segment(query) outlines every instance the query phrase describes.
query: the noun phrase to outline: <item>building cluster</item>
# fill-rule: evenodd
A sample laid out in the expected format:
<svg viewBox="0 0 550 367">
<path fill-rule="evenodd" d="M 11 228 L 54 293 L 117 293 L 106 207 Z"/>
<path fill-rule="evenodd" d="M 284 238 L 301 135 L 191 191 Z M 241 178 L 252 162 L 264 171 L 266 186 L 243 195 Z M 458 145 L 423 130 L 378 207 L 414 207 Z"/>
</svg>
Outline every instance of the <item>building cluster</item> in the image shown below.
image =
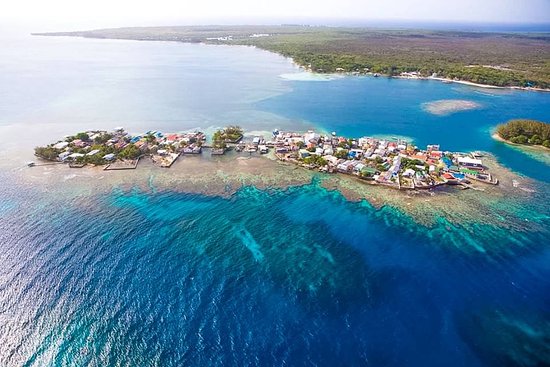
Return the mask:
<svg viewBox="0 0 550 367">
<path fill-rule="evenodd" d="M 234 147 L 237 152 L 253 153 L 258 152 L 262 154 L 268 153 L 270 148 L 274 148 L 276 157 L 312 169 L 318 169 L 323 172 L 348 174 L 378 184 L 401 188 L 429 188 L 444 184 L 460 184 L 464 187 L 469 187 L 470 179 L 492 184 L 499 183 L 486 170 L 478 154 L 470 154 L 442 151 L 439 145 L 429 145 L 424 149 L 420 149 L 409 142 L 396 138 L 386 139 L 370 137 L 350 138 L 339 136 L 334 133 L 327 135 L 310 130 L 305 133 L 274 131 L 271 139 L 267 140 L 260 136 L 253 137 L 251 141 L 242 141 L 243 136 L 241 127 L 233 126 L 218 131 L 214 134 L 211 155 L 222 154 L 229 148 Z M 101 131 L 89 131 L 80 133 L 48 146 L 36 148 L 35 153 L 42 158 L 82 165 L 89 163 L 97 165 L 109 163 L 116 169 L 117 165 L 122 167 L 129 162 L 135 162 L 145 155 L 150 156 L 154 162 L 162 167 L 170 167 L 181 154 L 200 154 L 207 137 L 201 132 L 172 133 L 166 134 L 156 131 L 151 131 L 138 135 L 130 135 L 122 128 L 116 128 L 113 132 Z"/>
<path fill-rule="evenodd" d="M 370 137 L 364 137 L 357 139 L 336 136 L 336 134 L 324 135 L 311 131 L 304 134 L 293 132 L 283 132 L 275 131 L 272 143 L 279 158 L 283 160 L 288 160 L 309 168 L 317 168 L 322 171 L 329 172 L 336 172 L 353 175 L 380 184 L 404 188 L 428 188 L 443 184 L 460 184 L 467 185 L 470 179 L 492 183 L 497 183 L 486 171 L 482 161 L 476 156 L 460 153 L 443 152 L 438 145 L 429 145 L 423 150 L 401 139 L 382 139 Z"/>
<path fill-rule="evenodd" d="M 100 164 L 112 162 L 121 159 L 134 160 L 143 155 L 150 154 L 154 161 L 164 167 L 171 165 L 180 154 L 201 154 L 202 146 L 206 139 L 205 133 L 199 132 L 175 133 L 166 134 L 156 131 L 149 131 L 143 134 L 131 135 L 120 127 L 110 132 L 97 130 L 82 132 L 74 136 L 66 136 L 63 140 L 45 147 L 36 148 L 35 152 L 37 156 L 50 160 L 73 163 L 87 163 Z"/>
</svg>

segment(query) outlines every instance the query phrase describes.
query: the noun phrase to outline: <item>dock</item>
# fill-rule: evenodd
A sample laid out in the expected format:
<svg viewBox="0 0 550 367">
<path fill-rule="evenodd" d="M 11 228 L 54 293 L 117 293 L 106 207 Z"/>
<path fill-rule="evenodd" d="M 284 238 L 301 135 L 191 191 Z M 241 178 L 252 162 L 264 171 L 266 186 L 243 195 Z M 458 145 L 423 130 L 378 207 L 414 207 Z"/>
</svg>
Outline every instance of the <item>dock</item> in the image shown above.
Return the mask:
<svg viewBox="0 0 550 367">
<path fill-rule="evenodd" d="M 142 157 L 142 155 L 135 160 L 130 162 L 126 161 L 117 161 L 106 166 L 105 166 L 104 170 L 129 170 L 136 169 L 139 162 Z"/>
</svg>

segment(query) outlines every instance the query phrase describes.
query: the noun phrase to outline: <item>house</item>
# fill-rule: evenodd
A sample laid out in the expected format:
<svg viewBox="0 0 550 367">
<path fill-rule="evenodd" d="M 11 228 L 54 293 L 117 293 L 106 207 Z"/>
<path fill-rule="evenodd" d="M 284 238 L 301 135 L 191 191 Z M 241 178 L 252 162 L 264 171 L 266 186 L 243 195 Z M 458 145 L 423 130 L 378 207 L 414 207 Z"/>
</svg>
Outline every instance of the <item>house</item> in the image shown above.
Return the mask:
<svg viewBox="0 0 550 367">
<path fill-rule="evenodd" d="M 111 161 L 115 159 L 115 154 L 111 153 L 109 154 L 107 154 L 103 156 L 103 160 L 104 159 L 108 161 Z"/>
<path fill-rule="evenodd" d="M 406 169 L 403 173 L 402 176 L 411 178 L 412 177 L 415 175 L 415 170 L 414 170 L 410 168 Z"/>
<path fill-rule="evenodd" d="M 336 165 L 338 164 L 339 159 L 336 157 L 332 155 L 328 155 L 324 156 L 324 159 L 331 164 L 335 166 Z"/>
<path fill-rule="evenodd" d="M 421 153 L 417 153 L 410 156 L 411 159 L 414 159 L 419 160 L 423 162 L 425 162 L 427 159 L 428 158 L 427 155 Z"/>
<path fill-rule="evenodd" d="M 97 149 L 96 149 L 94 150 L 93 150 L 87 153 L 86 156 L 93 156 L 101 151 Z"/>
<path fill-rule="evenodd" d="M 58 157 L 61 161 L 65 161 L 71 154 L 71 152 L 66 151 L 61 153 L 58 156 Z"/>
<path fill-rule="evenodd" d="M 443 152 L 441 151 L 433 150 L 429 152 L 429 157 L 431 158 L 438 159 L 442 158 L 443 154 Z"/>
<path fill-rule="evenodd" d="M 300 158 L 305 158 L 309 156 L 310 154 L 310 152 L 305 149 L 300 149 L 299 152 Z"/>
<path fill-rule="evenodd" d="M 60 150 L 65 148 L 70 144 L 67 142 L 60 142 L 58 143 L 53 146 L 55 149 L 59 149 Z"/>
<path fill-rule="evenodd" d="M 481 160 L 468 157 L 459 157 L 457 160 L 458 164 L 465 167 L 479 169 L 483 169 L 483 165 Z"/>
<path fill-rule="evenodd" d="M 84 156 L 84 154 L 80 153 L 74 153 L 70 154 L 67 158 L 74 159 L 79 158 Z"/>
<path fill-rule="evenodd" d="M 80 148 L 86 147 L 87 143 L 79 139 L 76 139 L 72 141 L 72 144 L 77 147 Z"/>
</svg>

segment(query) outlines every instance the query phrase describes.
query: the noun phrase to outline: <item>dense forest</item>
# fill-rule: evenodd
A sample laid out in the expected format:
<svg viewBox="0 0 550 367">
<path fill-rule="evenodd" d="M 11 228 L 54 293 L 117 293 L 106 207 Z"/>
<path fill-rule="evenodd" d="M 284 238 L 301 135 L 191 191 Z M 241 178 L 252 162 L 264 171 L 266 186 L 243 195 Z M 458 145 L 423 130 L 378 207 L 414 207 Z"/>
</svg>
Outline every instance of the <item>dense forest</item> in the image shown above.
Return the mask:
<svg viewBox="0 0 550 367">
<path fill-rule="evenodd" d="M 521 144 L 542 145 L 550 149 L 550 124 L 548 123 L 533 120 L 519 119 L 511 120 L 504 124 L 498 125 L 495 132 L 502 138 L 513 143 Z"/>
<path fill-rule="evenodd" d="M 233 44 L 254 46 L 292 58 L 297 64 L 317 72 L 342 72 L 363 73 L 370 72 L 393 76 L 405 72 L 416 72 L 425 77 L 435 74 L 440 77 L 463 80 L 489 85 L 550 88 L 550 36 L 546 34 L 516 34 L 476 32 L 402 30 L 387 30 L 360 28 L 290 26 L 217 26 L 124 28 L 77 32 L 47 33 L 43 35 L 83 36 L 81 37 L 172 41 L 187 42 L 202 42 L 216 44 Z"/>
</svg>

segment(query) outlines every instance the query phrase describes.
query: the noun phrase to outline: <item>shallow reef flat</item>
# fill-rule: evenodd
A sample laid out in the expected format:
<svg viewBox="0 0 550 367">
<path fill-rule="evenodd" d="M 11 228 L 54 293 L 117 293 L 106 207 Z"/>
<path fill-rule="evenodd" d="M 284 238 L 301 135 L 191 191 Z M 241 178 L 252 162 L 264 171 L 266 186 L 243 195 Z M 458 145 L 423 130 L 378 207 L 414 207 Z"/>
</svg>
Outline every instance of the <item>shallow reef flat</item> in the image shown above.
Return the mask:
<svg viewBox="0 0 550 367">
<path fill-rule="evenodd" d="M 216 158 L 196 157 L 182 157 L 169 169 L 158 168 L 144 159 L 136 170 L 120 172 L 106 172 L 98 168 L 71 169 L 64 165 L 45 166 L 19 170 L 17 179 L 22 183 L 50 193 L 55 192 L 62 193 L 64 198 L 86 201 L 87 194 L 107 194 L 116 189 L 125 192 L 136 190 L 145 193 L 177 192 L 230 198 L 244 188 L 251 187 L 267 192 L 283 192 L 295 187 L 309 187 L 313 192 L 328 190 L 348 201 L 364 203 L 390 225 L 406 226 L 408 231 L 416 232 L 430 229 L 428 235 L 454 246 L 474 249 L 483 252 L 493 246 L 490 238 L 504 236 L 508 233 L 512 233 L 507 242 L 514 242 L 520 247 L 529 242 L 527 233 L 547 233 L 548 209 L 544 204 L 547 184 L 521 177 L 501 166 L 491 157 L 485 158 L 495 176 L 501 180 L 498 186 L 477 183 L 478 190 L 461 190 L 457 187 L 443 187 L 431 190 L 398 190 L 371 184 L 351 176 L 322 174 L 264 157 L 238 157 L 231 155 Z"/>
<path fill-rule="evenodd" d="M 441 100 L 430 102 L 422 104 L 422 108 L 426 111 L 432 114 L 440 116 L 446 116 L 458 112 L 482 108 L 482 105 L 474 101 L 453 99 L 448 99 L 446 100 Z"/>
</svg>

